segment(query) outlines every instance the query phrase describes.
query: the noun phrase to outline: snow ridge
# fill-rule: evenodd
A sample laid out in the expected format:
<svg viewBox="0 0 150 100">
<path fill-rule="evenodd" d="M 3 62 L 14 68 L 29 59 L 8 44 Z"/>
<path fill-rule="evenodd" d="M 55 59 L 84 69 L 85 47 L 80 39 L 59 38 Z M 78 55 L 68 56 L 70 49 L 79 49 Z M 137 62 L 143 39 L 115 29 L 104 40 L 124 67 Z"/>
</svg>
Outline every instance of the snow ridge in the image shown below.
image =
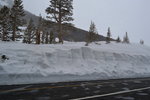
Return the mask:
<svg viewBox="0 0 150 100">
<path fill-rule="evenodd" d="M 86 43 L 75 43 L 67 42 L 63 45 L 30 45 L 19 43 L 7 43 L 1 42 L 0 49 L 0 55 L 6 54 L 10 59 L 4 62 L 0 62 L 0 80 L 2 80 L 0 84 L 19 84 L 32 83 L 55 82 L 68 81 L 96 79 L 107 79 L 122 78 L 145 77 L 150 76 L 150 47 L 142 45 L 134 44 L 115 44 L 117 43 L 106 44 L 102 43 L 101 45 L 92 44 L 87 47 L 83 45 Z"/>
</svg>

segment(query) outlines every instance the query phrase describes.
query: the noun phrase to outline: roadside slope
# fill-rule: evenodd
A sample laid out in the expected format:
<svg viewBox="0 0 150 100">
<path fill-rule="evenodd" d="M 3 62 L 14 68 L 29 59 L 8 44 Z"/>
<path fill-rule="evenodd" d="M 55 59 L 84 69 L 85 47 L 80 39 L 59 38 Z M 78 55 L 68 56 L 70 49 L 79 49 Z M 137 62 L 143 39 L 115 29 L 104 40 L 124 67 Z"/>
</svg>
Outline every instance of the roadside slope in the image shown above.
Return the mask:
<svg viewBox="0 0 150 100">
<path fill-rule="evenodd" d="M 86 43 L 80 42 L 67 42 L 63 45 L 55 44 L 57 45 L 30 45 L 19 43 L 10 43 L 0 42 L 0 55 L 5 55 L 9 57 L 9 60 L 3 61 L 0 62 L 0 84 L 21 84 L 51 82 L 71 81 L 82 80 L 89 80 L 104 79 L 125 78 L 146 77 L 150 76 L 150 47 L 142 45 L 136 44 L 121 44 L 113 43 L 109 44 L 101 43 L 101 45 L 93 44 L 87 47 L 83 45 Z"/>
</svg>

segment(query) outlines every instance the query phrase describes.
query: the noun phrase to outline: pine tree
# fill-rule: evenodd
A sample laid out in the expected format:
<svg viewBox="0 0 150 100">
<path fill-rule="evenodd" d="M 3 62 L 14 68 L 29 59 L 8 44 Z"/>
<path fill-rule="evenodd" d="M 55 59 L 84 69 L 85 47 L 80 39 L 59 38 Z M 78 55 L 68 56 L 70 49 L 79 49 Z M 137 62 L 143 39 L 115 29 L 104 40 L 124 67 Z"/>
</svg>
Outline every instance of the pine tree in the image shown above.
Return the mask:
<svg viewBox="0 0 150 100">
<path fill-rule="evenodd" d="M 26 15 L 24 13 L 23 3 L 22 5 L 22 0 L 14 0 L 14 4 L 12 8 L 11 9 L 11 16 L 10 14 L 11 18 L 12 30 L 13 31 L 12 34 L 12 40 L 15 41 L 15 39 L 17 36 L 16 37 L 16 32 L 18 29 L 18 27 L 23 25 L 24 24 L 24 20 L 21 18 Z"/>
<path fill-rule="evenodd" d="M 94 23 L 95 22 L 91 22 L 91 24 L 89 30 L 89 34 L 90 42 L 92 42 L 96 40 L 96 36 L 95 38 L 97 32 L 96 27 Z"/>
<path fill-rule="evenodd" d="M 140 44 L 143 45 L 144 43 L 144 41 L 142 40 L 140 40 Z"/>
<path fill-rule="evenodd" d="M 50 44 L 52 44 L 54 39 L 54 34 L 52 30 L 50 33 Z"/>
<path fill-rule="evenodd" d="M 118 39 L 117 37 L 116 41 L 118 43 L 122 42 L 121 41 L 120 37 L 118 35 Z"/>
<path fill-rule="evenodd" d="M 90 26 L 89 31 L 86 37 L 87 39 L 86 40 L 86 44 L 96 41 L 98 35 L 97 34 L 96 26 L 95 26 L 94 22 L 91 21 L 91 22 Z"/>
<path fill-rule="evenodd" d="M 31 18 L 28 25 L 26 30 L 24 34 L 24 38 L 23 42 L 26 43 L 31 44 L 32 42 L 32 40 L 34 36 L 35 27 L 33 22 L 32 18 Z"/>
<path fill-rule="evenodd" d="M 39 16 L 37 28 L 39 31 L 43 31 L 43 19 L 41 15 L 41 13 Z"/>
<path fill-rule="evenodd" d="M 7 36 L 8 38 L 8 32 L 10 28 L 10 19 L 9 21 L 10 17 L 10 9 L 8 7 L 4 6 L 4 7 L 0 9 L 0 23 L 2 34 L 1 33 L 2 37 L 1 36 L 2 40 L 3 41 L 4 41 L 8 40 Z"/>
<path fill-rule="evenodd" d="M 58 35 L 60 44 L 61 43 L 63 43 L 63 39 L 62 28 L 62 24 L 65 23 L 72 21 L 73 21 L 72 14 L 73 16 L 73 5 L 72 7 L 73 0 L 50 0 L 50 5 L 46 10 L 47 14 L 49 14 L 51 15 L 47 17 L 51 19 L 51 20 L 56 22 L 59 26 L 59 30 L 58 34 L 59 33 Z"/>
<path fill-rule="evenodd" d="M 123 39 L 123 43 L 125 43 L 129 44 L 130 43 L 127 31 L 126 34 L 124 38 Z"/>
<path fill-rule="evenodd" d="M 110 39 L 111 35 L 110 27 L 109 26 L 106 39 L 106 43 L 110 43 L 111 37 Z"/>
</svg>

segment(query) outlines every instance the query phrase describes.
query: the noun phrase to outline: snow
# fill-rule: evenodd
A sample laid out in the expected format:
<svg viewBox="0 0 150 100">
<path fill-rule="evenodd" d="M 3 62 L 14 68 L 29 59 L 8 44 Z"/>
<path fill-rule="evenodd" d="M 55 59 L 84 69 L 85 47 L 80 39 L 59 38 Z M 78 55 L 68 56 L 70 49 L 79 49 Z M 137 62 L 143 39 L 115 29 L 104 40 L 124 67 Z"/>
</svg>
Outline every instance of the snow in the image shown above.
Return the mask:
<svg viewBox="0 0 150 100">
<path fill-rule="evenodd" d="M 0 56 L 6 55 L 10 60 L 0 61 L 0 85 L 23 84 L 36 83 L 53 82 L 76 81 L 85 80 L 108 79 L 125 78 L 150 77 L 150 47 L 138 44 L 130 44 L 114 43 L 106 44 L 102 42 L 98 43 L 102 45 L 98 45 L 94 43 L 84 47 L 85 43 L 81 42 L 65 42 L 62 46 L 62 44 L 51 44 L 44 45 L 26 44 L 15 42 L 0 42 Z"/>
<path fill-rule="evenodd" d="M 13 0 L 0 0 L 0 8 L 3 6 L 12 7 L 13 3 Z"/>
</svg>

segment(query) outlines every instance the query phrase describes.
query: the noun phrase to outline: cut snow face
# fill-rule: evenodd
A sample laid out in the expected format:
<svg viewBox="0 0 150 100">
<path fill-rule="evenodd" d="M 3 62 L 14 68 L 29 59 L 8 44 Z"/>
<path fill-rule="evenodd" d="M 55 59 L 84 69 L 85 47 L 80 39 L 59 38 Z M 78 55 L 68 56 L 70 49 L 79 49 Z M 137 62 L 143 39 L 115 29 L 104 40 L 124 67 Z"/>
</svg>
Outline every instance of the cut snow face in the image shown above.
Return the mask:
<svg viewBox="0 0 150 100">
<path fill-rule="evenodd" d="M 0 62 L 0 84 L 20 84 L 35 83 L 54 82 L 84 80 L 108 79 L 121 78 L 128 78 L 143 77 L 150 76 L 150 47 L 142 45 L 136 44 L 121 44 L 113 43 L 109 44 L 101 43 L 101 45 L 94 44 L 94 43 L 89 46 L 83 46 L 86 44 L 81 42 L 74 43 L 76 42 L 65 42 L 63 45 L 59 44 L 53 45 L 55 44 L 49 45 L 37 45 L 31 44 L 31 45 L 13 42 L 0 42 L 0 56 L 5 55 L 10 59 L 4 62 Z"/>
</svg>

